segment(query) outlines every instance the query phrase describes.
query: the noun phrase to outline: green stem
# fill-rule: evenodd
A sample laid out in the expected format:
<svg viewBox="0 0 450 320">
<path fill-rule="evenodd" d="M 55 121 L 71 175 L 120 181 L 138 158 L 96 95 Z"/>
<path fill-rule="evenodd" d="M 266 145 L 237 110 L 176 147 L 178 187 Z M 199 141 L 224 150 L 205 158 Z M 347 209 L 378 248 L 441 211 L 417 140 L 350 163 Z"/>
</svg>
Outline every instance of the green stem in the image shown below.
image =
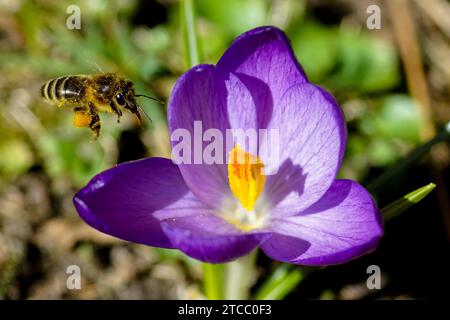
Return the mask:
<svg viewBox="0 0 450 320">
<path fill-rule="evenodd" d="M 204 272 L 203 279 L 204 291 L 207 299 L 212 300 L 218 300 L 223 299 L 223 276 L 224 266 L 220 264 L 215 264 L 203 263 L 203 274 Z"/>
<path fill-rule="evenodd" d="M 193 0 L 181 0 L 181 23 L 183 32 L 185 51 L 185 58 L 188 68 L 192 67 L 199 64 L 201 60 L 199 46 L 195 25 L 195 12 L 193 2 Z"/>
<path fill-rule="evenodd" d="M 241 258 L 229 263 L 225 265 L 225 288 L 224 298 L 228 300 L 244 300 L 249 298 L 250 288 L 254 283 L 256 275 L 255 266 L 256 258 L 257 254 L 257 250 L 254 250 L 253 252 Z"/>
</svg>

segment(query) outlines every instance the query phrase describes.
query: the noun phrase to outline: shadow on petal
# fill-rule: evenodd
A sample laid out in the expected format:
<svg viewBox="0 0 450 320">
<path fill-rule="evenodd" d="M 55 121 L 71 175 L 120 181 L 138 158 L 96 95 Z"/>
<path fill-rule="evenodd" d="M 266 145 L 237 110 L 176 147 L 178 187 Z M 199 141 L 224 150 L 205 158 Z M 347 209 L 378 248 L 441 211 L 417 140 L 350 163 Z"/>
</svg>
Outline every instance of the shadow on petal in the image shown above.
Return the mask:
<svg viewBox="0 0 450 320">
<path fill-rule="evenodd" d="M 325 195 L 315 203 L 308 208 L 301 212 L 299 215 L 305 215 L 314 214 L 320 212 L 339 206 L 348 196 L 351 190 L 352 184 L 350 181 L 345 181 L 340 184 L 339 193 L 325 193 Z"/>
<path fill-rule="evenodd" d="M 246 87 L 249 91 L 253 99 L 255 108 L 253 109 L 256 114 L 255 119 L 256 121 L 254 129 L 263 129 L 267 128 L 271 118 L 273 110 L 273 99 L 272 94 L 268 85 L 261 80 L 252 76 L 247 75 L 242 73 L 236 73 L 236 75 L 239 79 Z"/>
<path fill-rule="evenodd" d="M 277 204 L 281 202 L 293 192 L 296 196 L 301 196 L 304 191 L 304 187 L 307 175 L 303 173 L 303 168 L 299 165 L 294 165 L 290 159 L 286 159 L 283 163 L 276 174 L 267 176 L 266 181 L 266 186 L 264 192 L 264 197 L 269 200 L 272 206 L 276 206 Z"/>
<path fill-rule="evenodd" d="M 324 265 L 339 264 L 358 257 L 375 249 L 383 234 L 381 215 L 371 195 L 359 184 L 350 180 L 336 180 L 323 197 L 303 214 L 303 212 L 293 215 L 275 218 L 271 221 L 270 230 L 282 237 L 271 237 L 262 245 L 262 249 L 275 259 L 293 263 L 309 265 Z M 310 245 L 307 249 L 305 245 L 306 240 Z"/>
<path fill-rule="evenodd" d="M 267 242 L 265 242 L 263 248 L 264 252 L 270 257 L 276 260 L 280 261 L 289 262 L 294 261 L 308 250 L 311 245 L 308 241 L 297 238 L 279 234 L 273 233 Z"/>
</svg>

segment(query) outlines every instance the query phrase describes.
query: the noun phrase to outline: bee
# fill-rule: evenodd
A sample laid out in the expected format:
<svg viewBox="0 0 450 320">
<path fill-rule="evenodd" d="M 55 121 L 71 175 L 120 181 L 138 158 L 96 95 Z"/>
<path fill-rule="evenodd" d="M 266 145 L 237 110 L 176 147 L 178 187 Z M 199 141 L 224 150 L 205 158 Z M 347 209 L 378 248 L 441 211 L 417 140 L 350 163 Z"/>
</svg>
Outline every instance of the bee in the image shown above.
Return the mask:
<svg viewBox="0 0 450 320">
<path fill-rule="evenodd" d="M 95 138 L 99 137 L 101 126 L 99 112 L 104 112 L 115 113 L 117 116 L 117 122 L 120 122 L 120 118 L 123 114 L 124 110 L 128 110 L 136 116 L 140 124 L 142 123 L 140 111 L 151 121 L 149 117 L 136 101 L 136 97 L 143 96 L 158 101 L 157 99 L 144 95 L 140 95 L 135 93 L 134 85 L 132 81 L 120 77 L 113 73 L 100 73 L 92 75 L 74 75 L 64 76 L 47 81 L 41 88 L 41 96 L 47 101 L 60 107 L 64 106 L 68 106 L 72 107 L 74 112 L 73 123 L 74 127 L 89 127 L 93 133 Z"/>
</svg>

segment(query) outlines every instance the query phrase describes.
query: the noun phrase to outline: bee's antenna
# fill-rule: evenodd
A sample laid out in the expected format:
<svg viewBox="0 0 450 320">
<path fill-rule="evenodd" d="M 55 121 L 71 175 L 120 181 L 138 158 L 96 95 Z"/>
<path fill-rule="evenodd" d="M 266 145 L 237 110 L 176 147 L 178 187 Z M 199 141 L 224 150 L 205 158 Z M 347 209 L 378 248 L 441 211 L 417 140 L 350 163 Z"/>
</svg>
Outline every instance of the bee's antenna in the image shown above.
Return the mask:
<svg viewBox="0 0 450 320">
<path fill-rule="evenodd" d="M 150 120 L 151 123 L 152 121 L 152 120 L 145 110 L 138 104 L 136 104 L 136 105 L 141 112 Z"/>
<path fill-rule="evenodd" d="M 145 97 L 152 100 L 156 101 L 162 104 L 165 104 L 164 101 L 158 99 L 153 97 L 141 94 L 136 94 L 135 97 Z"/>
</svg>

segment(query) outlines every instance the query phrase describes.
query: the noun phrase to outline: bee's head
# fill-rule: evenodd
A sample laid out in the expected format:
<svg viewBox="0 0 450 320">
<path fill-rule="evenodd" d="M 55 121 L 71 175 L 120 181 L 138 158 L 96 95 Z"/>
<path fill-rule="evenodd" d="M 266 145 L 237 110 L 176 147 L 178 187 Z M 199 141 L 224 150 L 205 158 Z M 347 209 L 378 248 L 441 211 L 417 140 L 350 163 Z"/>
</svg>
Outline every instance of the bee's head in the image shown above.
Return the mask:
<svg viewBox="0 0 450 320">
<path fill-rule="evenodd" d="M 117 113 L 120 117 L 124 109 L 128 110 L 135 114 L 139 121 L 141 121 L 141 117 L 138 109 L 143 110 L 137 103 L 135 97 L 136 97 L 133 83 L 130 80 L 122 79 L 118 79 L 118 83 L 116 84 L 114 92 L 111 94 L 109 103 L 113 111 Z"/>
<path fill-rule="evenodd" d="M 110 93 L 109 98 L 109 102 L 110 106 L 114 109 L 131 109 L 135 103 L 134 94 L 134 87 L 131 81 L 119 78 L 116 82 Z"/>
<path fill-rule="evenodd" d="M 126 109 L 130 111 L 137 116 L 138 119 L 141 120 L 139 109 L 148 119 L 152 120 L 150 118 L 141 106 L 137 103 L 136 98 L 141 96 L 161 102 L 155 98 L 144 95 L 136 94 L 135 91 L 133 82 L 124 79 L 120 79 L 115 91 L 110 101 L 110 104 L 113 109 L 116 105 L 120 109 Z"/>
<path fill-rule="evenodd" d="M 119 107 L 125 107 L 129 101 L 127 100 L 133 99 L 134 95 L 134 87 L 132 82 L 128 80 L 123 79 L 119 79 L 118 84 L 116 86 L 111 98 Z"/>
</svg>

